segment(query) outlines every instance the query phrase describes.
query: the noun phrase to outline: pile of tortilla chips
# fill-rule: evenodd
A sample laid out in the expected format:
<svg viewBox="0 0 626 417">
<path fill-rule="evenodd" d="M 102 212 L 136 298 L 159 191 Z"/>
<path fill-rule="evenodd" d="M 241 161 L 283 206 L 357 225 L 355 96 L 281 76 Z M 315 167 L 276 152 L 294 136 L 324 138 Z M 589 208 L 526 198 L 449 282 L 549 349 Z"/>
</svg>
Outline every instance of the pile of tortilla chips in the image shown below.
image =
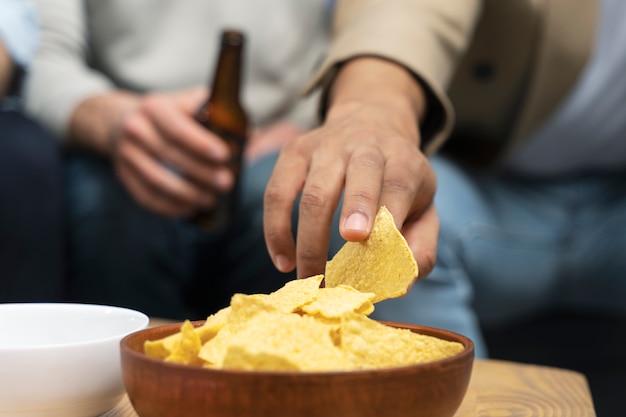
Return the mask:
<svg viewBox="0 0 626 417">
<path fill-rule="evenodd" d="M 366 241 L 357 243 L 348 242 L 327 265 L 324 288 L 319 288 L 325 276 L 321 275 L 288 282 L 284 287 L 270 294 L 234 295 L 229 306 L 208 317 L 201 326 L 195 327 L 188 321 L 184 322 L 179 332 L 158 340 L 146 341 L 144 348 L 146 354 L 169 362 L 223 369 L 315 372 L 369 369 L 415 364 L 451 356 L 464 350 L 461 344 L 384 325 L 367 317 L 373 311 L 375 302 L 404 294 L 417 275 L 417 266 L 404 238 L 395 227 L 391 214 L 383 206 L 377 215 L 372 233 Z"/>
</svg>

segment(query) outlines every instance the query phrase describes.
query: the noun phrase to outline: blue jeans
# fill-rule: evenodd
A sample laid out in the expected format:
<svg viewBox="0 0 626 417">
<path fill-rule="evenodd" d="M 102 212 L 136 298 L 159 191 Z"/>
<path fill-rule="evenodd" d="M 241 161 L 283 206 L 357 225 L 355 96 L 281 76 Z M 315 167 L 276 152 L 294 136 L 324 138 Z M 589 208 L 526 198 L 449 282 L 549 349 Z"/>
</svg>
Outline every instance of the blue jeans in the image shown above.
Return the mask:
<svg viewBox="0 0 626 417">
<path fill-rule="evenodd" d="M 608 313 L 626 316 L 626 172 L 587 175 L 557 180 L 530 179 L 463 168 L 442 155 L 431 160 L 437 175 L 439 185 L 435 200 L 441 223 L 441 229 L 436 267 L 428 277 L 416 284 L 406 297 L 377 304 L 374 318 L 412 322 L 444 328 L 469 336 L 475 341 L 477 357 L 485 357 L 488 353 L 481 334 L 481 326 L 500 326 L 557 309 Z"/>
<path fill-rule="evenodd" d="M 184 220 L 158 216 L 140 207 L 126 191 L 114 174 L 110 162 L 101 156 L 79 151 L 70 151 L 65 158 L 65 178 L 67 197 L 71 300 L 126 306 L 137 309 L 153 316 L 177 319 L 201 319 L 230 303 L 230 298 L 235 292 L 264 293 L 274 291 L 295 275 L 279 273 L 272 264 L 265 245 L 262 227 L 263 196 L 265 184 L 273 169 L 276 155 L 266 157 L 245 168 L 241 190 L 241 208 L 231 229 L 220 235 L 207 234 Z"/>
<path fill-rule="evenodd" d="M 60 149 L 58 140 L 33 121 L 17 111 L 0 111 L 0 302 L 35 301 L 62 301 L 65 296 L 64 257 L 64 240 L 63 236 Z"/>
</svg>

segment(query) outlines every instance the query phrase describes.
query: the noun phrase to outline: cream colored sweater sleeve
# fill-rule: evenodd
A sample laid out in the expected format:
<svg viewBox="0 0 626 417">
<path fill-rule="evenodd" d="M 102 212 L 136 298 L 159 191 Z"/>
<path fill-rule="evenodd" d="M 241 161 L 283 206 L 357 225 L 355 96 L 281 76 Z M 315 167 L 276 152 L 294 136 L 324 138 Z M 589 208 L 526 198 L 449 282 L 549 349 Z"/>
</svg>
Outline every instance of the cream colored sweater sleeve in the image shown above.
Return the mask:
<svg viewBox="0 0 626 417">
<path fill-rule="evenodd" d="M 80 0 L 38 0 L 37 4 L 39 15 L 41 39 L 39 49 L 26 82 L 25 95 L 26 111 L 40 121 L 61 138 L 65 138 L 71 116 L 77 105 L 86 98 L 115 88 L 110 80 L 98 72 L 91 69 L 84 63 L 89 61 L 87 42 L 87 32 L 84 7 L 86 2 Z"/>
<path fill-rule="evenodd" d="M 429 96 L 429 106 L 427 115 L 421 127 L 423 139 L 428 153 L 434 152 L 451 132 L 454 122 L 454 111 L 445 91 L 451 81 L 460 58 L 467 48 L 483 3 L 478 0 L 338 0 L 335 12 L 331 45 L 328 54 L 309 85 L 308 92 L 320 87 L 326 93 L 341 64 L 349 59 L 361 56 L 378 56 L 398 63 L 409 69 L 426 88 Z M 320 109 L 322 117 L 326 110 L 326 103 L 322 98 Z"/>
<path fill-rule="evenodd" d="M 327 33 L 325 1 L 319 0 L 143 1 L 37 0 L 41 16 L 41 43 L 27 85 L 26 107 L 29 113 L 63 138 L 66 134 L 74 109 L 87 98 L 117 89 L 138 93 L 175 91 L 210 83 L 216 58 L 220 32 L 224 28 L 238 28 L 247 33 L 242 99 L 255 127 L 261 127 L 286 119 L 308 128 L 315 122 L 315 103 L 300 99 L 302 91 L 326 47 Z"/>
</svg>

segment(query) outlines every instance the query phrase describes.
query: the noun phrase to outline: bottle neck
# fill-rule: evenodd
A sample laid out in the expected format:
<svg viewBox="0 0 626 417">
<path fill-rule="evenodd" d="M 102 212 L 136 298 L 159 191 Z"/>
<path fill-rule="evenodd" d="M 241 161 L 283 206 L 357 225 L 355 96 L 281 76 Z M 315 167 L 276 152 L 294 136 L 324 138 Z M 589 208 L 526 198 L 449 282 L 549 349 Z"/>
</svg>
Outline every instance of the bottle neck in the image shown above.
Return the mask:
<svg viewBox="0 0 626 417">
<path fill-rule="evenodd" d="M 231 102 L 237 102 L 239 99 L 241 78 L 243 39 L 239 34 L 232 32 L 225 32 L 222 38 L 222 43 L 211 90 L 211 97 L 210 101 Z"/>
</svg>

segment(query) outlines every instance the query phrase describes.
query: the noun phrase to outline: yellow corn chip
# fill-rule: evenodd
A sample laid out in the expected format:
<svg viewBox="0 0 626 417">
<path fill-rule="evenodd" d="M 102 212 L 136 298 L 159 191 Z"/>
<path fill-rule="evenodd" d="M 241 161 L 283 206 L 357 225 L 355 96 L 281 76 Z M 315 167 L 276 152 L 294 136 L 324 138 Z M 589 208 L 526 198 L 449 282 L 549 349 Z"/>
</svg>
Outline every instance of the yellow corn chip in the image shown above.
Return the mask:
<svg viewBox="0 0 626 417">
<path fill-rule="evenodd" d="M 279 310 L 269 303 L 269 296 L 265 294 L 256 294 L 252 295 L 236 294 L 231 299 L 231 310 L 228 318 L 227 325 L 232 328 L 234 327 L 236 331 L 238 327 L 242 326 L 256 315 L 262 312 L 279 312 Z"/>
<path fill-rule="evenodd" d="M 272 294 L 234 295 L 229 306 L 208 317 L 204 324 L 195 328 L 189 320 L 184 322 L 179 332 L 159 340 L 146 342 L 144 348 L 146 354 L 171 362 L 223 369 L 318 372 L 381 368 L 426 362 L 453 355 L 464 350 L 461 344 L 390 327 L 369 319 L 366 315 L 373 311 L 374 293 L 364 293 L 348 285 L 340 284 L 333 287 L 319 288 L 322 275 L 290 282 Z"/>
<path fill-rule="evenodd" d="M 222 367 L 224 358 L 232 337 L 232 333 L 228 324 L 226 324 L 216 336 L 209 341 L 203 344 L 197 356 L 203 361 L 204 366 L 218 368 Z"/>
<path fill-rule="evenodd" d="M 382 205 L 376 216 L 371 234 L 367 239 L 361 242 L 347 242 L 326 265 L 325 287 L 335 287 L 341 284 L 349 285 L 362 292 L 371 292 L 375 294 L 374 303 L 390 298 L 395 298 L 406 294 L 412 282 L 418 275 L 418 267 L 414 257 L 406 241 L 395 225 L 390 212 Z"/>
<path fill-rule="evenodd" d="M 296 311 L 297 309 L 313 300 L 317 294 L 324 275 L 317 275 L 308 278 L 289 281 L 281 288 L 269 295 L 268 302 L 279 310 L 288 313 Z"/>
<path fill-rule="evenodd" d="M 356 312 L 367 315 L 374 311 L 374 307 L 371 301 L 374 297 L 374 293 L 366 293 L 360 292 L 349 286 L 344 285 L 340 285 L 332 288 L 321 288 L 312 302 L 301 307 L 301 310 L 305 313 L 311 315 L 319 315 L 323 317 L 332 319 L 341 317 L 345 312 Z"/>
<path fill-rule="evenodd" d="M 154 341 L 146 341 L 144 344 L 144 352 L 149 356 L 160 359 L 164 359 L 169 356 L 180 342 L 183 333 L 179 332 Z M 194 328 L 194 332 L 198 335 L 202 344 L 204 344 L 216 335 L 226 322 L 228 315 L 230 311 L 230 307 L 225 307 L 214 314 L 208 317 L 203 325 Z"/>
<path fill-rule="evenodd" d="M 198 335 L 200 339 L 203 344 L 210 340 L 217 335 L 217 334 L 227 322 L 230 312 L 231 308 L 230 306 L 221 309 L 214 314 L 209 316 L 204 323 L 200 326 L 195 328 L 195 331 Z"/>
<path fill-rule="evenodd" d="M 199 358 L 208 366 L 215 367 L 221 367 L 221 366 L 232 336 L 246 326 L 253 317 L 264 312 L 277 312 L 279 311 L 268 302 L 269 296 L 265 294 L 255 294 L 251 295 L 235 294 L 231 299 L 230 310 L 224 324 L 214 338 L 203 344 L 198 354 Z"/>
<path fill-rule="evenodd" d="M 331 337 L 331 329 L 309 317 L 292 314 L 266 312 L 258 314 L 245 327 L 231 337 L 230 343 L 222 364 L 224 368 L 247 370 L 297 371 L 322 371 L 351 369 L 351 365 L 344 353 L 335 346 Z"/>
<path fill-rule="evenodd" d="M 387 326 L 356 313 L 346 313 L 342 319 L 341 331 L 342 347 L 353 362 L 363 369 L 399 366 L 426 362 L 457 354 L 463 350 L 463 344 L 452 342 L 429 336 L 415 333 L 407 329 L 400 329 Z"/>
<path fill-rule="evenodd" d="M 156 340 L 152 341 L 149 340 L 144 343 L 144 351 L 148 356 L 153 357 L 159 359 L 164 359 L 169 356 L 176 346 L 180 341 L 182 334 L 178 332 L 161 339 Z"/>
<path fill-rule="evenodd" d="M 190 321 L 186 320 L 181 327 L 181 337 L 179 343 L 174 348 L 170 355 L 165 358 L 165 361 L 190 365 L 199 365 L 203 362 L 199 359 L 198 354 L 202 346 L 199 335 L 194 331 L 194 327 Z"/>
</svg>

